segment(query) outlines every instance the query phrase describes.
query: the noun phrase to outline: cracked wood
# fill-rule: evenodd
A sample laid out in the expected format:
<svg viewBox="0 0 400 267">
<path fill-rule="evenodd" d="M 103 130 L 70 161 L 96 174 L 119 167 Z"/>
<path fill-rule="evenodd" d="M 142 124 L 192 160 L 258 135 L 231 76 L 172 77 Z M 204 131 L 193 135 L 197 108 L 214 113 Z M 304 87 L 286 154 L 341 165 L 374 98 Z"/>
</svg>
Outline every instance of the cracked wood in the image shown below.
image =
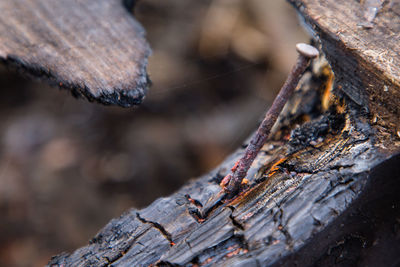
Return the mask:
<svg viewBox="0 0 400 267">
<path fill-rule="evenodd" d="M 0 18 L 0 60 L 6 64 L 17 68 L 27 74 L 45 79 L 54 85 L 71 91 L 76 96 L 81 96 L 105 104 L 113 104 L 127 107 L 140 104 L 144 97 L 149 82 L 146 70 L 147 61 L 150 51 L 149 46 L 144 37 L 145 33 L 142 27 L 123 5 L 122 0 L 77 1 L 37 0 L 16 0 L 14 1 L 0 1 L 0 9 L 2 14 Z"/>
</svg>

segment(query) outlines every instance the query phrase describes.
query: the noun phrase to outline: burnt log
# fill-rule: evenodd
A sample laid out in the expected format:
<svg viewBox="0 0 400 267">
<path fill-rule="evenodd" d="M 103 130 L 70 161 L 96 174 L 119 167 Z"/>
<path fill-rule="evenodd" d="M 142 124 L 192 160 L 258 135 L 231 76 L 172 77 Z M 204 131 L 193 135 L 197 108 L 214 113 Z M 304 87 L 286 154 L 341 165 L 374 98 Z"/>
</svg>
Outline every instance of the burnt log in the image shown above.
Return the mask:
<svg viewBox="0 0 400 267">
<path fill-rule="evenodd" d="M 15 1 L 0 1 L 0 9 L 2 14 L 0 18 L 0 61 L 19 70 L 28 75 L 41 78 L 60 88 L 68 89 L 76 96 L 82 96 L 91 101 L 95 101 L 105 104 L 113 104 L 125 107 L 140 104 L 146 93 L 149 81 L 146 71 L 147 59 L 150 53 L 150 48 L 144 37 L 145 31 L 123 4 L 122 0 L 79 1 L 35 0 L 17 0 Z M 130 9 L 132 4 L 127 2 Z"/>
<path fill-rule="evenodd" d="M 397 20 L 396 5 L 389 7 L 376 17 L 373 28 L 358 26 L 364 17 L 358 13 L 362 5 L 355 1 L 324 1 L 323 9 L 314 1 L 308 0 L 292 1 L 313 31 L 327 62 L 323 59 L 314 61 L 303 77 L 299 87 L 281 115 L 269 141 L 265 144 L 249 171 L 247 189 L 231 201 L 213 203 L 210 209 L 204 210 L 221 190 L 219 183 L 243 154 L 244 148 L 239 149 L 212 172 L 190 182 L 173 195 L 159 199 L 143 210 L 133 209 L 108 223 L 85 247 L 53 257 L 48 266 L 301 266 L 395 266 L 400 263 L 400 197 L 398 193 L 400 183 L 398 122 L 399 118 L 399 57 L 392 58 L 391 51 L 399 51 L 400 45 L 389 40 L 389 36 L 398 35 L 398 27 L 385 24 L 390 18 Z M 379 58 L 371 57 L 382 49 L 391 50 Z"/>
</svg>

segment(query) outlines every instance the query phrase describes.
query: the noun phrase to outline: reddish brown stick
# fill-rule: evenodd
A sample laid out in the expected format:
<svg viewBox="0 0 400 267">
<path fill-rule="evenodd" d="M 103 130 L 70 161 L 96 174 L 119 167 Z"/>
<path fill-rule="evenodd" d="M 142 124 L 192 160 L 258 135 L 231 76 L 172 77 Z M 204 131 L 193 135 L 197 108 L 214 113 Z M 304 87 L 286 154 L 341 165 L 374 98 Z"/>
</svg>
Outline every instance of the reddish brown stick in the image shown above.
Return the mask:
<svg viewBox="0 0 400 267">
<path fill-rule="evenodd" d="M 302 75 L 312 58 L 318 57 L 318 50 L 312 46 L 305 44 L 297 44 L 296 46 L 299 56 L 296 64 L 292 69 L 287 79 L 264 118 L 255 134 L 248 145 L 242 158 L 236 163 L 234 168 L 232 168 L 232 173 L 227 176 L 225 180 L 228 184 L 224 189 L 229 199 L 239 192 L 241 184 L 258 153 L 265 143 L 270 133 L 270 132 L 285 104 L 292 94 L 298 83 Z"/>
</svg>

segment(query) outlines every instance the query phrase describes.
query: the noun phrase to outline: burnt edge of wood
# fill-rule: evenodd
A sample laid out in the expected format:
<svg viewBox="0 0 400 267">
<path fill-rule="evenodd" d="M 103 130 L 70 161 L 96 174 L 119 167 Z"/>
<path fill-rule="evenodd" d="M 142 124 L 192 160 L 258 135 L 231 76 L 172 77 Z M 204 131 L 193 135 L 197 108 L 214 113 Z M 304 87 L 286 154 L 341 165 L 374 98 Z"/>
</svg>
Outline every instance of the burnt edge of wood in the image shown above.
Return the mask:
<svg viewBox="0 0 400 267">
<path fill-rule="evenodd" d="M 132 16 L 135 0 L 99 1 L 95 3 L 75 3 L 67 4 L 59 2 L 28 0 L 26 4 L 22 1 L 2 3 L 5 13 L 4 20 L 22 5 L 21 14 L 15 12 L 20 17 L 25 16 L 29 19 L 15 21 L 23 24 L 27 21 L 34 25 L 37 18 L 26 10 L 37 8 L 37 12 L 42 12 L 43 7 L 50 3 L 54 4 L 53 14 L 41 14 L 44 24 L 38 25 L 33 28 L 29 26 L 27 35 L 19 30 L 7 31 L 7 27 L 0 28 L 0 32 L 4 34 L 0 39 L 5 50 L 0 52 L 0 62 L 23 75 L 33 79 L 43 80 L 56 87 L 70 91 L 74 97 L 80 97 L 106 105 L 116 105 L 124 107 L 138 106 L 144 99 L 151 82 L 146 69 L 151 50 L 145 38 L 145 31 L 138 21 Z M 92 65 L 84 66 L 81 61 L 67 60 L 72 54 L 65 52 L 75 46 L 84 51 L 81 56 L 89 55 L 85 60 L 93 60 Z M 94 30 L 99 37 L 93 41 L 89 38 L 86 42 L 80 42 L 85 36 L 86 32 L 78 27 L 80 23 Z M 37 48 L 44 44 L 49 45 L 54 50 L 49 61 L 45 55 L 38 52 Z M 122 73 L 117 70 L 127 66 L 117 61 L 123 57 L 130 58 L 132 63 Z M 99 25 L 101 20 L 108 20 L 111 26 L 117 18 L 120 28 L 113 28 L 109 26 Z M 90 55 L 96 52 L 99 58 L 110 56 L 110 60 L 116 60 L 112 63 L 96 61 L 96 55 Z M 66 13 L 71 17 L 64 25 L 55 19 L 58 16 L 65 16 Z M 63 31 L 69 30 L 78 28 L 77 32 L 70 33 L 73 38 L 63 36 Z M 74 70 L 85 70 L 86 74 L 82 76 L 74 75 Z M 109 53 L 102 47 L 108 47 L 113 50 Z M 116 44 L 114 40 L 120 38 L 120 44 Z M 57 37 L 59 40 L 52 39 L 47 36 Z M 96 49 L 91 52 L 93 45 Z M 95 9 L 90 8 L 98 4 Z M 73 58 L 78 57 L 75 53 Z M 13 34 L 22 36 L 13 36 Z M 96 13 L 101 10 L 100 14 Z"/>
<path fill-rule="evenodd" d="M 91 102 L 97 102 L 104 105 L 116 105 L 127 108 L 128 107 L 140 105 L 145 97 L 149 86 L 151 85 L 151 81 L 148 75 L 145 67 L 139 72 L 143 73 L 143 78 L 138 81 L 135 85 L 124 88 L 114 88 L 112 92 L 100 91 L 98 95 L 93 95 L 87 87 L 83 87 L 78 84 L 63 79 L 49 69 L 37 64 L 28 63 L 13 55 L 8 55 L 5 59 L 0 57 L 0 62 L 12 70 L 16 71 L 27 78 L 48 82 L 51 86 L 70 91 L 73 96 L 77 98 L 85 98 Z"/>
</svg>

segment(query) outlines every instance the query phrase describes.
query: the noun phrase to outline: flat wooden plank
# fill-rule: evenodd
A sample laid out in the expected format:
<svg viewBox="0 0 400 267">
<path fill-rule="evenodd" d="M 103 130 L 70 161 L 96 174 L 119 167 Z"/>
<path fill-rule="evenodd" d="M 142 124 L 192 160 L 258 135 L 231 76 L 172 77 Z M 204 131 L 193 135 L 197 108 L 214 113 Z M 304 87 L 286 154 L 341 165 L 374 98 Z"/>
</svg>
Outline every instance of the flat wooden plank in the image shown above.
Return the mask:
<svg viewBox="0 0 400 267">
<path fill-rule="evenodd" d="M 150 52 L 150 48 L 144 37 L 145 31 L 119 0 L 80 1 L 76 0 L 67 1 L 49 0 L 17 0 L 13 1 L 1 0 L 0 5 L 1 14 L 0 21 L 0 61 L 10 65 L 16 66 L 31 75 L 43 78 L 53 84 L 72 91 L 74 95 L 83 96 L 90 100 L 94 100 L 104 104 L 114 104 L 126 107 L 139 104 L 142 100 L 146 92 L 149 80 L 146 72 L 147 58 Z"/>
</svg>

